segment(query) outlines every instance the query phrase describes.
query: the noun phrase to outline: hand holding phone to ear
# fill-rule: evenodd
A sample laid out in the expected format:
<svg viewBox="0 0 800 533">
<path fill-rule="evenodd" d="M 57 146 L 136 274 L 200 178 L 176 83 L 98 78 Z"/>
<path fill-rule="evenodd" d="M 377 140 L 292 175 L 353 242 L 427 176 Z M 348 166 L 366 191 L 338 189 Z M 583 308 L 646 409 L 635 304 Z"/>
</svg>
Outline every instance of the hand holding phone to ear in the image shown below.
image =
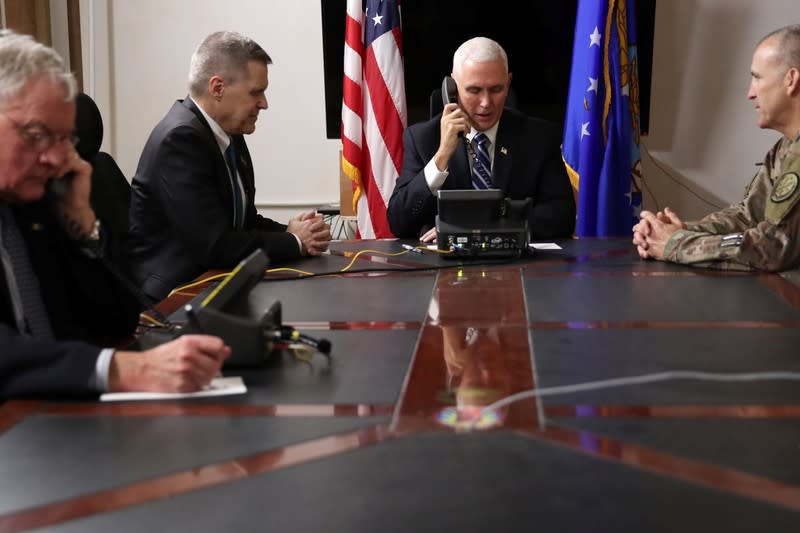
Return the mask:
<svg viewBox="0 0 800 533">
<path fill-rule="evenodd" d="M 54 207 L 65 228 L 73 237 L 77 238 L 88 235 L 92 232 L 96 219 L 95 214 L 90 203 L 91 178 L 92 170 L 91 165 L 80 157 L 73 148 L 67 155 L 58 172 L 59 177 L 53 178 L 48 185 L 49 195 L 54 203 Z"/>
<path fill-rule="evenodd" d="M 446 170 L 448 162 L 457 147 L 459 142 L 463 142 L 464 136 L 470 129 L 468 118 L 467 114 L 461 109 L 458 103 L 458 96 L 456 82 L 447 75 L 442 82 L 442 98 L 444 106 L 440 123 L 440 145 L 434 157 L 435 164 L 440 171 Z"/>
</svg>

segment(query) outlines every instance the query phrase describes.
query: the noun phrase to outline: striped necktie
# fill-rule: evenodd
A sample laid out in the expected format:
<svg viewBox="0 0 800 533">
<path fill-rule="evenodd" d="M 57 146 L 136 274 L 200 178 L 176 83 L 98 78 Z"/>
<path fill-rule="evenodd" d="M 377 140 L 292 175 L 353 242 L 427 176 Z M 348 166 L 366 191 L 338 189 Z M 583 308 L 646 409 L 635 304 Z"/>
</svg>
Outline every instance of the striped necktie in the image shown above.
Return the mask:
<svg viewBox="0 0 800 533">
<path fill-rule="evenodd" d="M 239 229 L 243 227 L 243 220 L 244 216 L 242 202 L 242 193 L 237 176 L 236 154 L 232 139 L 231 142 L 225 152 L 226 161 L 230 172 L 234 206 L 234 214 L 233 227 Z"/>
<path fill-rule="evenodd" d="M 488 152 L 490 142 L 487 136 L 482 132 L 478 132 L 473 138 L 476 148 L 474 154 L 472 165 L 472 181 L 474 189 L 488 189 L 493 187 L 491 175 L 491 163 Z"/>
<path fill-rule="evenodd" d="M 0 232 L 0 260 L 5 271 L 6 281 L 12 300 L 19 330 L 37 337 L 53 338 L 52 329 L 42 297 L 38 280 L 30 262 L 26 244 L 10 209 L 7 205 L 0 203 L 0 224 L 2 228 Z"/>
</svg>

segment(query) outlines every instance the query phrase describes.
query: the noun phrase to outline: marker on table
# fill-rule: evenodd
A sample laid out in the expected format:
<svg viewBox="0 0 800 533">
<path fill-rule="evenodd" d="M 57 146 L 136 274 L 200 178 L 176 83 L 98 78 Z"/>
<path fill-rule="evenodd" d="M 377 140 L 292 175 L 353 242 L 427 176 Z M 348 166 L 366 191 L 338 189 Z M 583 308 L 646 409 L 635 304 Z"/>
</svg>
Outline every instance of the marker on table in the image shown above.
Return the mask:
<svg viewBox="0 0 800 533">
<path fill-rule="evenodd" d="M 402 246 L 402 248 L 422 255 L 423 251 L 416 247 L 404 243 L 400 245 Z"/>
</svg>

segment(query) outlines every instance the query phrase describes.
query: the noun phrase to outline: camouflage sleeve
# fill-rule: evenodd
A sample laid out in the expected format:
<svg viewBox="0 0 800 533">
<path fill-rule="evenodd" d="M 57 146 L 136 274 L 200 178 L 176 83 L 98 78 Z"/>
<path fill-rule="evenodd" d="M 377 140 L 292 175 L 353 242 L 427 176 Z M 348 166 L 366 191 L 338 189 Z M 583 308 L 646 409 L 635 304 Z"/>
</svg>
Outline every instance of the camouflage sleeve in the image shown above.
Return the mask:
<svg viewBox="0 0 800 533">
<path fill-rule="evenodd" d="M 776 225 L 765 221 L 760 223 L 754 228 L 739 232 L 722 235 L 685 230 L 678 231 L 667 242 L 664 253 L 665 260 L 677 263 L 726 270 L 754 270 L 777 271 L 795 267 L 800 263 L 800 243 L 796 237 L 800 232 L 800 216 L 795 215 L 790 228 L 782 224 Z"/>
<path fill-rule="evenodd" d="M 759 173 L 749 188 L 747 195 L 741 204 L 710 215 L 698 223 L 687 224 L 687 229 L 676 232 L 665 245 L 664 259 L 672 262 L 721 269 L 779 271 L 800 266 L 800 181 L 800 158 L 788 158 L 781 174 L 773 181 L 766 170 Z"/>
<path fill-rule="evenodd" d="M 764 200 L 772 186 L 768 169 L 765 165 L 755 176 L 747 188 L 743 200 L 739 203 L 710 214 L 698 221 L 685 223 L 688 230 L 702 232 L 718 235 L 747 230 L 757 224 L 757 216 L 753 213 L 763 211 Z"/>
<path fill-rule="evenodd" d="M 700 220 L 686 223 L 686 228 L 691 231 L 715 234 L 722 234 L 745 230 L 753 225 L 747 209 L 746 201 L 728 207 L 710 214 Z"/>
</svg>

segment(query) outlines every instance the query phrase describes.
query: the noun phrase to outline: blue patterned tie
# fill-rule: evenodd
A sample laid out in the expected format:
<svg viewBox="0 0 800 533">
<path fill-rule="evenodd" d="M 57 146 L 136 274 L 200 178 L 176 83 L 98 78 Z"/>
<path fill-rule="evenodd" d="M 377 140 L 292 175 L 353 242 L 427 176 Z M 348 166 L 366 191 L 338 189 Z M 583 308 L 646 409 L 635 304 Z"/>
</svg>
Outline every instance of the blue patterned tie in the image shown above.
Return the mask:
<svg viewBox="0 0 800 533">
<path fill-rule="evenodd" d="M 16 290 L 21 302 L 24 324 L 19 325 L 36 337 L 53 338 L 52 328 L 42 298 L 39 283 L 31 265 L 24 239 L 20 232 L 10 208 L 4 204 L 0 203 L 0 223 L 2 227 L 0 246 L 4 248 L 5 253 L 10 261 L 10 266 L 13 271 L 13 279 L 7 279 L 7 284 L 10 292 Z M 6 271 L 6 278 L 10 277 Z M 2 258 L 4 263 L 6 258 Z"/>
<path fill-rule="evenodd" d="M 239 185 L 237 176 L 236 153 L 232 140 L 225 152 L 226 161 L 231 175 L 231 184 L 233 193 L 234 205 L 234 228 L 238 229 L 242 228 L 243 224 L 242 192 Z"/>
<path fill-rule="evenodd" d="M 476 147 L 473 159 L 472 168 L 472 181 L 474 189 L 488 189 L 493 187 L 491 176 L 491 163 L 488 152 L 489 139 L 483 132 L 479 132 L 473 137 Z"/>
</svg>

